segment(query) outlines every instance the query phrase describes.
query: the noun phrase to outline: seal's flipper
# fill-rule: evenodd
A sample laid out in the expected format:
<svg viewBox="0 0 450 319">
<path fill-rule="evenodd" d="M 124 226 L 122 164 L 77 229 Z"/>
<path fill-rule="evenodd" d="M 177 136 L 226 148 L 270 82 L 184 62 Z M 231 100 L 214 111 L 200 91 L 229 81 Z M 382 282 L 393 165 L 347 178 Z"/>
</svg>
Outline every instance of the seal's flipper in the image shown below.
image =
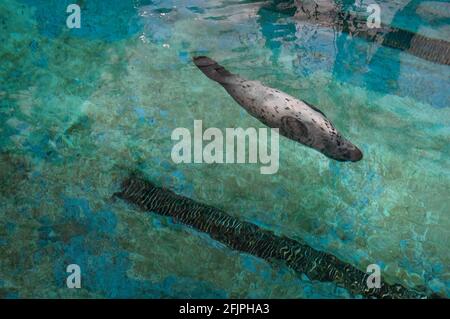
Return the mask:
<svg viewBox="0 0 450 319">
<path fill-rule="evenodd" d="M 222 84 L 227 82 L 227 78 L 228 79 L 234 75 L 228 71 L 222 66 L 215 61 L 205 56 L 200 56 L 192 58 L 197 67 L 207 76 L 211 79 Z"/>
<path fill-rule="evenodd" d="M 311 108 L 321 114 L 326 118 L 328 117 L 320 110 L 314 106 L 309 103 L 305 101 L 301 101 L 303 102 Z"/>
</svg>

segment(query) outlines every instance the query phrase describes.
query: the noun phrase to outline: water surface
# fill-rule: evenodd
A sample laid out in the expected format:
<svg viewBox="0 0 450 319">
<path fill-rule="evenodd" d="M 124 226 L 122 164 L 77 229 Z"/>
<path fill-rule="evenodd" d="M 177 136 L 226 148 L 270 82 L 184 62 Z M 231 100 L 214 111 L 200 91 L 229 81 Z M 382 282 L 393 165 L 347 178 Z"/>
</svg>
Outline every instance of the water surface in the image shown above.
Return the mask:
<svg viewBox="0 0 450 319">
<path fill-rule="evenodd" d="M 139 171 L 150 180 L 196 200 L 219 207 L 229 213 L 332 254 L 364 270 L 368 264 L 379 263 L 386 279 L 416 289 L 450 296 L 450 218 L 448 212 L 450 184 L 450 151 L 449 66 L 436 64 L 395 49 L 383 47 L 316 24 L 296 20 L 291 10 L 279 10 L 263 1 L 186 0 L 178 1 L 81 1 L 82 29 L 67 30 L 65 10 L 70 1 L 9 0 L 0 2 L 0 152 L 0 295 L 4 297 L 125 297 L 350 298 L 349 292 L 330 283 L 313 282 L 281 265 L 272 265 L 255 257 L 232 250 L 195 231 L 156 215 L 142 213 L 122 202 L 110 199 L 122 179 L 131 171 Z M 279 89 L 319 107 L 347 137 L 364 151 L 364 159 L 356 163 L 342 163 L 330 160 L 319 153 L 287 139 L 280 139 L 280 169 L 276 175 L 260 175 L 259 165 L 174 164 L 171 159 L 171 131 L 179 126 L 192 129 L 194 120 L 202 120 L 204 127 L 265 127 L 244 112 L 222 88 L 205 77 L 191 62 L 192 55 L 210 55 L 232 71 Z M 383 22 L 434 38 L 449 39 L 448 12 L 441 10 L 439 15 L 423 4 L 401 12 L 407 1 L 381 2 L 384 11 Z M 65 287 L 66 265 L 78 263 L 82 270 L 82 289 L 70 290 Z"/>
</svg>

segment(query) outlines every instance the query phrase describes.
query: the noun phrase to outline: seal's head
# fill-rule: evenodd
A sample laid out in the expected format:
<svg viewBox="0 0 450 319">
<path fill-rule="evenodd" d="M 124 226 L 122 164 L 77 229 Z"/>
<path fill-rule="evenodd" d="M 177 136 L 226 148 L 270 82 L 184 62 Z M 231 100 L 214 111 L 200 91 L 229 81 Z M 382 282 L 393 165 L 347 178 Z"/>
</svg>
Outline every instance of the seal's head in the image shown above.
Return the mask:
<svg viewBox="0 0 450 319">
<path fill-rule="evenodd" d="M 330 158 L 339 161 L 348 161 L 355 162 L 361 160 L 363 156 L 362 152 L 353 144 L 342 136 L 335 128 L 331 122 L 320 112 L 314 112 L 309 119 L 305 120 L 289 116 L 285 116 L 281 118 L 280 134 L 297 141 L 318 151 Z"/>
<path fill-rule="evenodd" d="M 349 161 L 353 162 L 360 161 L 363 157 L 363 153 L 353 144 L 351 142 L 340 136 L 338 136 L 335 140 L 331 140 L 321 152 L 328 157 L 338 161 Z"/>
</svg>

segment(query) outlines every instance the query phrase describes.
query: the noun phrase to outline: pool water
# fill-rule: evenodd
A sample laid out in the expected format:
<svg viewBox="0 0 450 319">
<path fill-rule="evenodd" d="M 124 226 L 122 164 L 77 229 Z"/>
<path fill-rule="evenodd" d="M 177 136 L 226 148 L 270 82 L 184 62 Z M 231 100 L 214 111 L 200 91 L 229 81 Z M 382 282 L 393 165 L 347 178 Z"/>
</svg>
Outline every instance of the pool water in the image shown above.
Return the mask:
<svg viewBox="0 0 450 319">
<path fill-rule="evenodd" d="M 294 11 L 263 1 L 215 0 L 145 1 L 5 0 L 0 2 L 0 239 L 0 298 L 54 297 L 131 298 L 358 298 L 332 283 L 312 281 L 281 264 L 272 264 L 253 256 L 229 249 L 202 233 L 155 214 L 144 213 L 112 196 L 129 172 L 138 172 L 153 182 L 191 198 L 227 211 L 232 215 L 334 255 L 364 271 L 369 264 L 378 264 L 386 281 L 445 297 L 450 297 L 450 142 L 450 67 L 425 60 L 399 50 L 349 36 L 326 26 L 295 19 Z M 192 129 L 194 120 L 203 120 L 203 127 L 265 127 L 249 115 L 218 85 L 205 77 L 190 60 L 195 55 L 209 55 L 233 72 L 281 90 L 319 107 L 343 134 L 363 150 L 364 160 L 354 163 L 339 163 L 286 138 L 280 138 L 280 169 L 275 175 L 261 175 L 260 164 L 175 164 L 171 158 L 173 129 L 180 127 Z M 442 40 L 450 39 L 449 2 L 396 1 L 380 1 L 383 23 Z M 66 266 L 78 263 L 82 272 L 82 289 L 66 288 Z M 74 1 L 81 6 L 81 29 L 66 28 L 66 7 Z"/>
</svg>

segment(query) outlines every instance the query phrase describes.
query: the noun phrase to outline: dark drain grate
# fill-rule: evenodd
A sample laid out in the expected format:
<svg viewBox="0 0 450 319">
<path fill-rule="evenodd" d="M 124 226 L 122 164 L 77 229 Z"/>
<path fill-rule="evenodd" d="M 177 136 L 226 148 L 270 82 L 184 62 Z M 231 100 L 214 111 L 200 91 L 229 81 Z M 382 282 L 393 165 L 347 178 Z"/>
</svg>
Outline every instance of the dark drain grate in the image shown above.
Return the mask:
<svg viewBox="0 0 450 319">
<path fill-rule="evenodd" d="M 333 282 L 347 289 L 354 294 L 359 294 L 369 298 L 424 298 L 425 296 L 398 285 L 391 285 L 382 282 L 381 287 L 369 289 L 365 283 L 369 275 L 349 264 L 341 261 L 334 256 L 314 249 L 309 246 L 285 237 L 278 236 L 251 223 L 240 220 L 227 214 L 219 209 L 196 202 L 190 199 L 176 194 L 170 190 L 158 187 L 147 181 L 132 177 L 123 182 L 121 192 L 114 195 L 136 205 L 145 210 L 172 217 L 175 221 L 192 227 L 202 232 L 208 233 L 212 238 L 225 244 L 231 248 L 257 256 L 268 261 L 275 260 L 283 261 L 288 266 L 297 272 L 306 274 L 310 279 L 320 281 Z"/>
</svg>

